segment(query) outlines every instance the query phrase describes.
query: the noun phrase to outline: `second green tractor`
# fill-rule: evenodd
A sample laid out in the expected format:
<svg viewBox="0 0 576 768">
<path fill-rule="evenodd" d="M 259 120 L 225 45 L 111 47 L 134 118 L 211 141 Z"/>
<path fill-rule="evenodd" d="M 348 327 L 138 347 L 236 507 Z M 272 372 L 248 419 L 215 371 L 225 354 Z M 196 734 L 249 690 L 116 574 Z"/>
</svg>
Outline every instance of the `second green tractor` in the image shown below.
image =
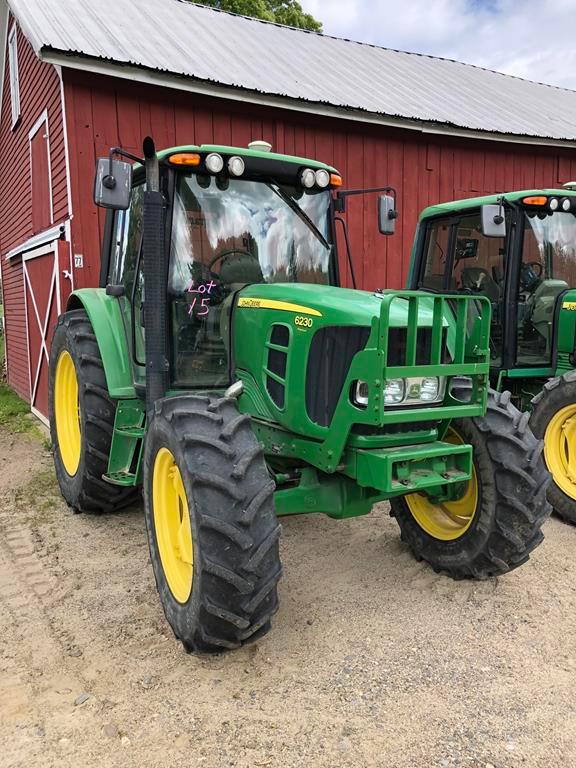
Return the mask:
<svg viewBox="0 0 576 768">
<path fill-rule="evenodd" d="M 544 440 L 544 460 L 553 478 L 548 491 L 549 502 L 565 520 L 576 523 L 576 196 L 575 185 L 567 184 L 565 188 L 526 190 L 444 203 L 427 208 L 421 214 L 413 251 L 409 287 L 434 293 L 447 291 L 488 300 L 492 306 L 490 340 L 490 382 L 497 391 L 510 390 L 515 406 L 529 413 L 529 425 L 536 436 Z"/>
</svg>

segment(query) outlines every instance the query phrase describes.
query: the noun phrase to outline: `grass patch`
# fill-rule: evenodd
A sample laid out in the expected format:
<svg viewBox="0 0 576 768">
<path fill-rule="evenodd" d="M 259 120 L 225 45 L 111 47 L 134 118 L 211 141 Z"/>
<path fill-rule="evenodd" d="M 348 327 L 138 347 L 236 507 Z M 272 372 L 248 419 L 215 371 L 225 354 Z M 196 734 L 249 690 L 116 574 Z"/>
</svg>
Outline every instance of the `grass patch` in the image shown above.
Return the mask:
<svg viewBox="0 0 576 768">
<path fill-rule="evenodd" d="M 30 431 L 34 428 L 34 424 L 30 416 L 30 409 L 29 405 L 19 398 L 4 382 L 0 382 L 0 426 L 12 433 L 21 433 Z"/>
<path fill-rule="evenodd" d="M 0 428 L 14 434 L 29 433 L 39 437 L 40 433 L 36 426 L 35 421 L 31 416 L 30 406 L 15 394 L 2 377 L 4 366 L 5 340 L 4 334 L 0 332 Z"/>
<path fill-rule="evenodd" d="M 57 508 L 62 500 L 60 492 L 53 469 L 48 469 L 34 474 L 25 486 L 23 486 L 16 491 L 14 496 L 17 507 L 33 510 L 36 514 Z M 46 522 L 41 515 L 34 522 Z"/>
</svg>

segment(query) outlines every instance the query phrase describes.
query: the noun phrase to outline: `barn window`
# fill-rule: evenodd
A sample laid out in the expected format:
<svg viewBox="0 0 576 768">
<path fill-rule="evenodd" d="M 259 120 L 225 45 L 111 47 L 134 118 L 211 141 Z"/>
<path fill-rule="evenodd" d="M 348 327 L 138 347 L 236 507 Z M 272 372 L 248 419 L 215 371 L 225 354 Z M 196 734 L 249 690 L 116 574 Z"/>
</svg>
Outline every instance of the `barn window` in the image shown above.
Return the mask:
<svg viewBox="0 0 576 768">
<path fill-rule="evenodd" d="M 48 115 L 45 109 L 29 133 L 29 143 L 30 163 L 32 231 L 36 234 L 49 227 L 53 221 L 52 186 L 48 121 Z"/>
<path fill-rule="evenodd" d="M 16 25 L 14 24 L 10 33 L 8 42 L 9 64 L 12 122 L 12 129 L 15 126 L 20 116 L 20 100 L 18 70 L 17 45 Z"/>
</svg>

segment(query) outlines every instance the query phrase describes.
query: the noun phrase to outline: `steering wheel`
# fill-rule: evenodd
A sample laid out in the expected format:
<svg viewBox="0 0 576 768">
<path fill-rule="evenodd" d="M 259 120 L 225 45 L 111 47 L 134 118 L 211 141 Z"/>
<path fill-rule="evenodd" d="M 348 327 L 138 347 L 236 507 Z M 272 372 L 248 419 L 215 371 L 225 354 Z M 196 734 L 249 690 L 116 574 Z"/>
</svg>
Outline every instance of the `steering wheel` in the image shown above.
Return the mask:
<svg viewBox="0 0 576 768">
<path fill-rule="evenodd" d="M 230 258 L 232 255 L 241 256 L 247 256 L 258 261 L 258 257 L 251 253 L 250 251 L 238 248 L 232 248 L 221 252 L 218 254 L 208 263 L 207 267 L 210 271 L 215 263 L 221 260 Z"/>
<path fill-rule="evenodd" d="M 539 262 L 530 262 L 526 263 L 522 263 L 520 271 L 520 284 L 523 289 L 527 291 L 531 291 L 535 289 L 542 277 L 543 271 L 543 265 Z"/>
<path fill-rule="evenodd" d="M 541 279 L 543 272 L 543 266 L 541 262 L 527 262 L 529 263 L 525 263 L 525 266 L 532 268 L 532 269 L 537 268 L 536 273 L 537 277 Z"/>
</svg>

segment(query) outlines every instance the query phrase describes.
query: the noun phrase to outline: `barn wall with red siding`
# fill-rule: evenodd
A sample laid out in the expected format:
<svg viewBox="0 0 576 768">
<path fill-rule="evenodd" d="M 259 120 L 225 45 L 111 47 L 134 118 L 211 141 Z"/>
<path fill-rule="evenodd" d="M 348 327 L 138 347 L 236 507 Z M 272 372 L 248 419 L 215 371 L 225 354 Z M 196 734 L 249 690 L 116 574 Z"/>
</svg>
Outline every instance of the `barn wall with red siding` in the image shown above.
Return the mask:
<svg viewBox="0 0 576 768">
<path fill-rule="evenodd" d="M 0 256 L 5 306 L 6 338 L 9 383 L 22 396 L 28 399 L 30 394 L 24 289 L 21 259 L 17 256 L 7 263 L 5 255 L 34 234 L 32 210 L 32 190 L 30 168 L 29 132 L 45 110 L 47 110 L 52 184 L 52 204 L 54 224 L 65 220 L 68 214 L 67 182 L 60 77 L 54 66 L 39 61 L 20 29 L 17 29 L 17 42 L 21 116 L 13 129 L 12 125 L 9 68 L 5 66 L 0 122 Z M 14 22 L 10 19 L 9 30 Z"/>
<path fill-rule="evenodd" d="M 91 201 L 95 159 L 116 144 L 138 154 L 144 135 L 152 134 L 158 147 L 190 143 L 219 143 L 245 146 L 251 139 L 264 138 L 272 143 L 275 151 L 315 158 L 335 165 L 343 174 L 346 187 L 357 188 L 390 184 L 397 189 L 400 215 L 396 236 L 386 238 L 379 235 L 376 223 L 376 198 L 349 198 L 347 216 L 359 286 L 367 289 L 404 286 L 418 212 L 430 203 L 531 186 L 555 186 L 576 177 L 576 160 L 573 150 L 457 137 L 376 126 L 343 119 L 330 118 L 194 95 L 184 92 L 120 79 L 64 70 L 64 79 L 69 137 L 74 211 L 73 230 L 74 252 L 84 254 L 84 269 L 75 273 L 76 285 L 94 285 L 98 282 L 99 240 L 103 221 Z M 349 285 L 349 272 L 341 253 L 341 269 Z"/>
</svg>

